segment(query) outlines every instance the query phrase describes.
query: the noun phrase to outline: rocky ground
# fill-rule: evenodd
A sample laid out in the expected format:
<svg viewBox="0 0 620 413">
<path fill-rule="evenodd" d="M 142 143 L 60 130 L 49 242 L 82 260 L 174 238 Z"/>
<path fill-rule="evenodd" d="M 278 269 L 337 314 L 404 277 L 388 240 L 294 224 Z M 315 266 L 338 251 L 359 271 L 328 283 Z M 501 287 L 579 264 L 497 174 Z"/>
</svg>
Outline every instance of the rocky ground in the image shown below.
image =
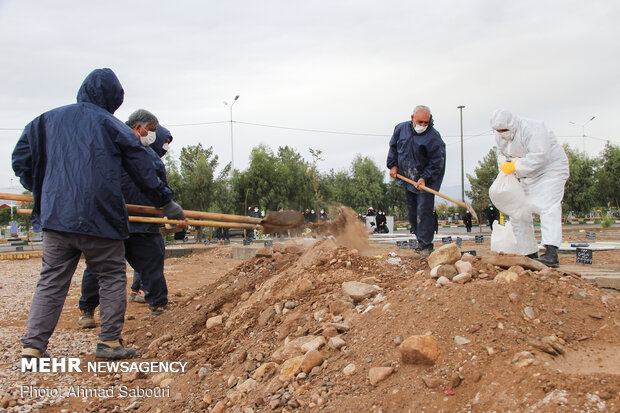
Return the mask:
<svg viewBox="0 0 620 413">
<path fill-rule="evenodd" d="M 618 411 L 620 382 L 620 293 L 601 289 L 581 279 L 577 272 L 537 268 L 536 263 L 513 256 L 491 256 L 487 245 L 464 243 L 462 250 L 477 250 L 478 256 L 463 256 L 453 243 L 427 258 L 393 246 L 356 244 L 354 249 L 336 239 L 277 242 L 248 261 L 231 260 L 231 247 L 212 247 L 199 254 L 167 261 L 166 270 L 174 307 L 171 311 L 152 321 L 143 305 L 129 304 L 124 336 L 127 343 L 139 350 L 142 360 L 188 362 L 188 372 L 151 374 L 30 374 L 18 372 L 19 336 L 23 331 L 28 307 L 41 262 L 37 260 L 1 263 L 0 353 L 1 406 L 11 411 L 181 411 L 248 412 L 271 411 L 399 412 L 438 411 Z M 92 362 L 97 331 L 78 330 L 75 325 L 79 280 L 76 276 L 58 329 L 48 349 L 55 358 L 77 356 Z M 117 385 L 147 388 L 170 388 L 169 397 L 86 398 L 66 397 L 30 397 L 20 394 L 20 385 L 67 388 L 76 384 L 90 387 Z M 618 252 L 595 252 L 595 260 L 619 264 Z"/>
</svg>

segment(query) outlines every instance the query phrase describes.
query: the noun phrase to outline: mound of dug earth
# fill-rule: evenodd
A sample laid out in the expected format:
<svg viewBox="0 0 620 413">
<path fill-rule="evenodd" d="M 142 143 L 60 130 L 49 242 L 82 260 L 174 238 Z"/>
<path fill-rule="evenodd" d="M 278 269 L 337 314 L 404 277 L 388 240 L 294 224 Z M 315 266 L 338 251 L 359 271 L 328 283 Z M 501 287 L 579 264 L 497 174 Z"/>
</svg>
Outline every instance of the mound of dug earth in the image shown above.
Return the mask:
<svg viewBox="0 0 620 413">
<path fill-rule="evenodd" d="M 125 339 L 150 360 L 188 361 L 189 373 L 121 378 L 135 387 L 171 386 L 171 397 L 167 399 L 103 400 L 92 409 L 129 405 L 141 411 L 184 411 L 247 412 L 270 411 L 404 412 L 433 411 L 617 411 L 619 407 L 620 337 L 617 293 L 601 290 L 572 273 L 547 269 L 539 271 L 514 265 L 514 257 L 446 259 L 430 269 L 427 259 L 386 254 L 368 257 L 324 239 L 308 249 L 295 245 L 275 245 L 242 264 L 210 286 L 199 291 L 143 329 L 128 332 Z M 156 333 L 147 338 L 146 328 Z"/>
</svg>

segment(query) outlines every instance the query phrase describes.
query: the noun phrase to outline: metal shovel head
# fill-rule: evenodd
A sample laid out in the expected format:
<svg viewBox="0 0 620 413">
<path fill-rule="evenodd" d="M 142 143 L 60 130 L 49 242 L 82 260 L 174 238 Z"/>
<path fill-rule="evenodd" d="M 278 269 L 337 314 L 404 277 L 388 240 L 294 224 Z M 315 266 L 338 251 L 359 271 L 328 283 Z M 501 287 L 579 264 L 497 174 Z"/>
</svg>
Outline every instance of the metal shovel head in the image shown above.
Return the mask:
<svg viewBox="0 0 620 413">
<path fill-rule="evenodd" d="M 261 223 L 264 233 L 270 233 L 279 232 L 301 226 L 304 224 L 304 217 L 299 211 L 287 210 L 285 211 L 270 211 Z"/>
</svg>

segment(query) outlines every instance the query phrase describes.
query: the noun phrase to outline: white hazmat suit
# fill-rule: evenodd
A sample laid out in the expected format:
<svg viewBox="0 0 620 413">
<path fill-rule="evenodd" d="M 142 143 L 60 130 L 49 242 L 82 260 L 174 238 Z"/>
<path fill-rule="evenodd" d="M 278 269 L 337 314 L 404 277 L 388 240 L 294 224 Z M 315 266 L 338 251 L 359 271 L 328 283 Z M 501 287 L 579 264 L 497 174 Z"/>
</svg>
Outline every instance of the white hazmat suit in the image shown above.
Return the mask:
<svg viewBox="0 0 620 413">
<path fill-rule="evenodd" d="M 542 244 L 559 247 L 562 241 L 562 211 L 561 202 L 563 198 L 565 184 L 569 176 L 569 168 L 568 159 L 563 148 L 558 142 L 555 136 L 542 121 L 521 118 L 507 110 L 498 109 L 491 116 L 491 126 L 495 131 L 498 154 L 498 162 L 515 161 L 514 167 L 525 192 L 526 200 L 532 211 L 540 215 L 541 224 Z M 521 255 L 528 255 L 538 251 L 531 214 L 528 214 L 528 218 L 519 220 L 510 218 Z M 510 132 L 497 133 L 497 131 L 506 129 Z"/>
</svg>

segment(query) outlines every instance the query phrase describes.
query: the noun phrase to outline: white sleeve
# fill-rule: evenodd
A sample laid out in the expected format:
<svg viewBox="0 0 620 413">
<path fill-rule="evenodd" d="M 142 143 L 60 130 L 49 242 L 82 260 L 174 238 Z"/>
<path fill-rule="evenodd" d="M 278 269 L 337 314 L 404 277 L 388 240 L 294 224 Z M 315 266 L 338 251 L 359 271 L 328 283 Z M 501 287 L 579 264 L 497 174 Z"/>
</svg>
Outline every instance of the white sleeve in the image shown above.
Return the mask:
<svg viewBox="0 0 620 413">
<path fill-rule="evenodd" d="M 519 136 L 515 136 L 515 139 L 522 139 L 521 143 L 524 150 L 524 156 L 516 160 L 515 168 L 520 177 L 526 177 L 534 175 L 548 163 L 548 154 L 550 153 L 551 145 L 550 133 L 542 122 L 529 122 L 519 130 Z"/>
</svg>

